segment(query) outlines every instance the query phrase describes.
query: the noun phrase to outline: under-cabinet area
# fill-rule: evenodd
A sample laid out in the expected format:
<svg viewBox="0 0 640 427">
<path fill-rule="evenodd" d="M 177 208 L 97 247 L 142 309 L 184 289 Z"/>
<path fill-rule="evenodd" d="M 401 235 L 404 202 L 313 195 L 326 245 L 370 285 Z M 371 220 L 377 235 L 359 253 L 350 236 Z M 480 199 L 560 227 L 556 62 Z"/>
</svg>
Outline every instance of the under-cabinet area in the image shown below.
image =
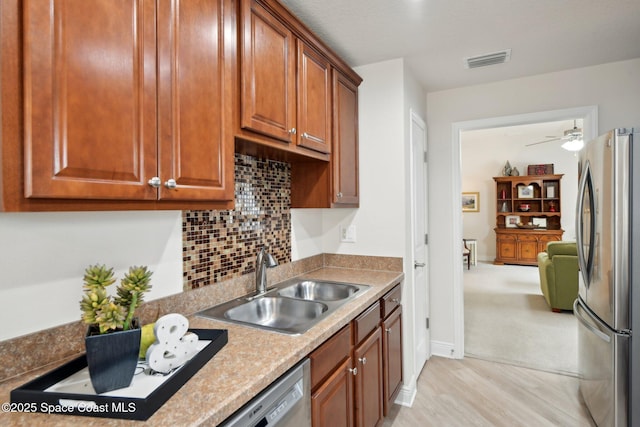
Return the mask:
<svg viewBox="0 0 640 427">
<path fill-rule="evenodd" d="M 401 352 L 391 357 L 385 356 L 385 337 L 392 338 L 387 341 L 389 349 L 393 349 L 401 336 L 401 330 L 391 325 L 389 333 L 382 324 L 394 323 L 393 317 L 400 314 L 399 297 L 403 276 L 402 271 L 365 270 L 324 267 L 301 276 L 308 279 L 368 285 L 367 289 L 303 334 L 294 335 L 271 332 L 256 328 L 189 315 L 189 327 L 201 329 L 227 329 L 229 342 L 147 420 L 150 425 L 217 425 L 221 423 L 301 361 L 332 341 L 337 333 L 344 339 L 340 345 L 354 359 L 352 368 L 364 369 L 364 392 L 342 400 L 343 405 L 368 411 L 362 418 L 367 422 L 377 420 L 384 411 L 385 389 L 393 389 L 401 384 L 401 370 L 392 373 L 393 366 L 400 367 Z M 0 414 L 0 424 L 85 426 L 90 421 L 87 417 L 51 414 L 17 412 Z M 9 402 L 10 391 L 47 372 L 56 366 L 46 366 L 0 381 L 0 401 Z M 347 370 L 334 369 L 336 358 L 327 360 L 327 373 L 330 377 L 337 372 L 344 374 L 351 389 L 357 393 L 356 377 Z M 100 426 L 140 425 L 136 421 L 101 419 Z M 194 307 L 198 302 L 191 298 L 176 296 L 179 306 L 189 301 L 185 307 Z M 390 367 L 388 377 L 400 379 L 398 383 L 385 383 L 385 359 Z M 317 383 L 327 383 L 326 375 L 311 377 Z M 346 328 L 351 331 L 346 335 L 340 335 Z M 389 304 L 398 305 L 393 309 Z"/>
<path fill-rule="evenodd" d="M 292 163 L 292 207 L 356 207 L 358 203 L 358 154 L 357 88 L 363 79 L 277 0 L 194 0 L 176 3 L 169 2 L 104 0 L 98 3 L 60 0 L 48 2 L 9 0 L 1 2 L 0 32 L 3 47 L 0 51 L 1 101 L 0 211 L 21 211 L 165 209 L 228 209 L 234 205 L 234 152 Z"/>
</svg>

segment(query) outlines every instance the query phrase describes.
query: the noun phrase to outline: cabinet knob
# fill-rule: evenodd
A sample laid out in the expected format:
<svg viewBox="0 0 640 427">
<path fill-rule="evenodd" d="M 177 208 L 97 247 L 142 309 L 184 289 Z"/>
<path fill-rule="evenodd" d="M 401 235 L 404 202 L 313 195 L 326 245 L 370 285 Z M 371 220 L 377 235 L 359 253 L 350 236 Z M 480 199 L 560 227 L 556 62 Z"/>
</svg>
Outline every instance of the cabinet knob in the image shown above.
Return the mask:
<svg viewBox="0 0 640 427">
<path fill-rule="evenodd" d="M 392 297 L 391 302 L 398 304 L 400 303 L 400 300 L 397 298 L 393 298 Z"/>
<path fill-rule="evenodd" d="M 351 372 L 355 377 L 357 374 L 357 367 L 353 367 L 355 368 L 350 368 L 348 369 L 350 373 Z"/>
<path fill-rule="evenodd" d="M 366 357 L 361 358 L 357 359 L 364 365 L 368 362 L 367 361 Z"/>
<path fill-rule="evenodd" d="M 296 131 L 297 133 L 295 126 L 293 129 L 292 127 L 289 131 L 290 134 L 296 134 Z"/>
<path fill-rule="evenodd" d="M 390 335 L 392 331 L 392 329 L 390 328 L 386 328 L 385 331 L 388 332 L 386 333 Z"/>
<path fill-rule="evenodd" d="M 343 197 L 343 193 L 342 192 L 338 192 L 336 196 L 339 198 L 342 198 Z"/>
<path fill-rule="evenodd" d="M 157 177 L 152 177 L 152 178 L 148 180 L 148 185 L 154 188 L 159 188 L 161 184 L 161 182 L 160 178 L 156 176 Z"/>
<path fill-rule="evenodd" d="M 309 136 L 307 132 L 304 132 L 302 135 L 303 138 L 308 138 Z"/>
<path fill-rule="evenodd" d="M 168 180 L 164 183 L 164 184 L 166 188 L 170 189 L 174 189 L 177 187 L 177 183 L 174 178 L 173 180 L 172 178 Z"/>
</svg>

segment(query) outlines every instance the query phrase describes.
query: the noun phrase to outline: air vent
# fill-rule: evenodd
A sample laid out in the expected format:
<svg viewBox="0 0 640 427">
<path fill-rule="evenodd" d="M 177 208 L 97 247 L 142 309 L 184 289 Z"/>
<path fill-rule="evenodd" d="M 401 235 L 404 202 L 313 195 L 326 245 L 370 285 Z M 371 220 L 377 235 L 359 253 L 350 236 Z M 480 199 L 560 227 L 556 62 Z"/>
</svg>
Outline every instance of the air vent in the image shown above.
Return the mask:
<svg viewBox="0 0 640 427">
<path fill-rule="evenodd" d="M 475 68 L 498 64 L 508 62 L 510 59 L 511 53 L 511 49 L 507 49 L 502 51 L 481 55 L 473 57 L 468 57 L 464 59 L 466 69 L 467 68 Z"/>
</svg>

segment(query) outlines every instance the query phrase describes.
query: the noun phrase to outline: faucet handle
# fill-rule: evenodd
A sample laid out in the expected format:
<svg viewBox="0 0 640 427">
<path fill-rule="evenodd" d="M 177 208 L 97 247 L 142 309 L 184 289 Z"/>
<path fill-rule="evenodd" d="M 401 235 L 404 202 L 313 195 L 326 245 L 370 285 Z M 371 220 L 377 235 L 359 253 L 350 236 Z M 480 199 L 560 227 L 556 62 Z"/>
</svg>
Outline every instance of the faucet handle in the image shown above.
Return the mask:
<svg viewBox="0 0 640 427">
<path fill-rule="evenodd" d="M 277 260 L 269 253 L 266 253 L 266 258 L 265 263 L 266 267 L 271 268 L 277 266 L 278 264 Z"/>
</svg>

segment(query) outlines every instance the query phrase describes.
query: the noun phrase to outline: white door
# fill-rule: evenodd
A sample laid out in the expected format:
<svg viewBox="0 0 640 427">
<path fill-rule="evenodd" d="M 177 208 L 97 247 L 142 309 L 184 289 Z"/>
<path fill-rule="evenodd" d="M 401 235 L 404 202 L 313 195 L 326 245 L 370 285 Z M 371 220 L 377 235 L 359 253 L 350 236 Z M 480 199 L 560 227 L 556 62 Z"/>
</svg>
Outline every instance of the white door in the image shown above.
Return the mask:
<svg viewBox="0 0 640 427">
<path fill-rule="evenodd" d="M 414 267 L 412 272 L 414 288 L 415 353 L 416 374 L 419 374 L 430 355 L 430 335 L 427 323 L 429 315 L 428 259 L 427 230 L 427 166 L 426 125 L 420 117 L 411 111 L 411 129 L 410 133 L 412 160 L 412 225 L 413 261 Z"/>
</svg>

